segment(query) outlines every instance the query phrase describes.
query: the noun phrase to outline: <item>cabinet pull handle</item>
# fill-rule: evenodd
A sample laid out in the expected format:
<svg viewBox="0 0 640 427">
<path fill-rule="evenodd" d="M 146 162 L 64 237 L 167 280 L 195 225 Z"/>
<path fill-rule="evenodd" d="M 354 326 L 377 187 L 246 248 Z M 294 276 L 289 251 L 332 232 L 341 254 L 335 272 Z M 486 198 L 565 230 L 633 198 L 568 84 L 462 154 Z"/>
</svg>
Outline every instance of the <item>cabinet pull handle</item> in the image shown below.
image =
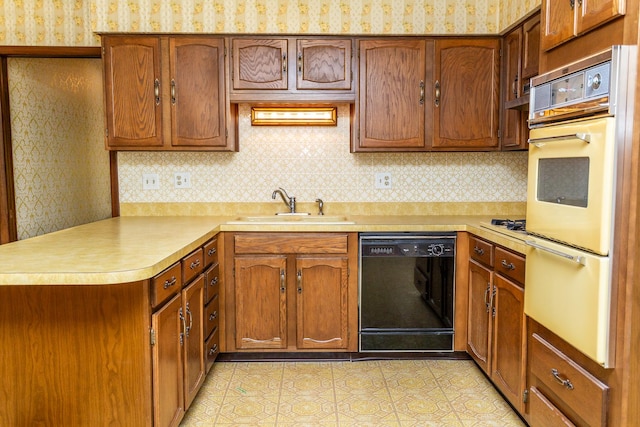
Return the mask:
<svg viewBox="0 0 640 427">
<path fill-rule="evenodd" d="M 437 80 L 435 83 L 435 105 L 437 108 L 440 104 L 441 88 L 440 82 Z"/>
<path fill-rule="evenodd" d="M 475 245 L 474 249 L 473 249 L 475 253 L 481 256 L 483 256 L 485 252 L 484 249 L 480 248 L 476 246 Z"/>
<path fill-rule="evenodd" d="M 419 103 L 420 105 L 424 105 L 425 93 L 425 85 L 424 81 L 421 80 L 420 83 L 420 96 Z"/>
<path fill-rule="evenodd" d="M 283 270 L 281 270 L 280 275 L 280 291 L 285 294 L 286 288 L 285 282 L 286 284 L 285 275 L 285 271 Z"/>
<path fill-rule="evenodd" d="M 297 289 L 299 294 L 303 293 L 302 292 L 302 275 L 301 270 L 298 270 L 297 275 L 297 279 L 298 287 Z"/>
<path fill-rule="evenodd" d="M 303 59 L 302 54 L 301 52 L 298 52 L 297 60 L 298 62 L 298 73 L 301 74 L 302 74 Z"/>
<path fill-rule="evenodd" d="M 167 289 L 172 286 L 176 284 L 177 281 L 175 276 L 172 276 L 171 279 L 167 279 L 164 284 L 164 289 Z"/>
<path fill-rule="evenodd" d="M 501 262 L 502 266 L 507 269 L 510 270 L 515 270 L 516 267 L 515 266 L 513 263 L 508 263 L 504 258 Z"/>
<path fill-rule="evenodd" d="M 216 344 L 214 344 L 212 348 L 209 351 L 209 355 L 214 355 L 217 351 L 218 345 Z"/>
<path fill-rule="evenodd" d="M 214 311 L 211 315 L 210 313 L 209 320 L 212 321 L 217 318 L 217 311 Z"/>
<path fill-rule="evenodd" d="M 560 384 L 569 390 L 573 390 L 574 388 L 573 384 L 571 382 L 568 378 L 562 378 L 557 369 L 553 368 L 552 367 L 551 372 L 551 373 L 555 380 Z"/>
<path fill-rule="evenodd" d="M 176 101 L 176 86 L 175 81 L 173 78 L 171 81 L 171 103 L 175 105 Z"/>
<path fill-rule="evenodd" d="M 183 317 L 183 313 L 182 306 L 179 310 L 179 319 L 180 319 L 182 323 L 182 327 L 183 331 L 187 330 L 186 329 L 186 323 L 184 315 Z M 179 336 L 179 340 L 181 347 L 184 343 L 184 332 L 181 332 L 180 332 Z"/>
<path fill-rule="evenodd" d="M 188 338 L 193 325 L 193 315 L 190 309 L 189 303 L 187 301 L 186 306 L 186 311 L 189 316 L 189 326 L 185 328 L 186 333 L 186 337 Z"/>
<path fill-rule="evenodd" d="M 574 10 L 575 6 L 575 0 L 570 0 L 570 4 L 571 10 Z"/>
<path fill-rule="evenodd" d="M 156 106 L 160 104 L 160 83 L 159 79 L 155 79 L 154 82 L 154 90 L 155 100 Z"/>
<path fill-rule="evenodd" d="M 209 257 L 213 255 L 217 252 L 216 248 L 210 248 L 207 253 Z"/>
<path fill-rule="evenodd" d="M 287 71 L 287 57 L 286 53 L 284 54 L 283 55 L 283 68 L 282 66 L 283 72 L 283 76 Z"/>
<path fill-rule="evenodd" d="M 217 276 L 213 278 L 210 282 L 210 286 L 215 286 L 218 282 L 219 280 Z"/>
<path fill-rule="evenodd" d="M 194 270 L 195 269 L 200 265 L 200 261 L 201 260 L 197 259 L 190 264 L 190 269 Z"/>
<path fill-rule="evenodd" d="M 484 300 L 486 308 L 486 312 L 489 313 L 491 304 L 491 303 L 490 299 L 488 302 L 487 297 L 490 293 L 491 288 L 491 284 L 489 283 L 487 283 L 487 287 L 484 293 Z"/>
<path fill-rule="evenodd" d="M 519 78 L 518 74 L 516 72 L 515 78 L 512 84 L 512 92 L 515 97 L 517 97 L 517 86 Z"/>
<path fill-rule="evenodd" d="M 494 287 L 493 292 L 491 292 L 490 304 L 492 313 L 492 317 L 495 317 L 496 315 L 496 309 L 493 303 L 495 297 L 497 292 L 497 288 Z"/>
</svg>

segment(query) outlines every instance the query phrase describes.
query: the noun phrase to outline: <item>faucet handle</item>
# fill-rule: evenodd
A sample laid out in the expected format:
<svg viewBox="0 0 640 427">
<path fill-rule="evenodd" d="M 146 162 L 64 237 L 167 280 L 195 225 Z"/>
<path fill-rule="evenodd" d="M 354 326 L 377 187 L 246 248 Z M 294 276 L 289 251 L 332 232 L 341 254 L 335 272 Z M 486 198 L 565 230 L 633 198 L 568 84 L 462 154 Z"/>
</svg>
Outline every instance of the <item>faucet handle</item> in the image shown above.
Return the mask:
<svg viewBox="0 0 640 427">
<path fill-rule="evenodd" d="M 322 199 L 318 198 L 315 200 L 318 205 L 319 210 L 318 215 L 324 215 L 323 209 L 324 203 Z"/>
</svg>

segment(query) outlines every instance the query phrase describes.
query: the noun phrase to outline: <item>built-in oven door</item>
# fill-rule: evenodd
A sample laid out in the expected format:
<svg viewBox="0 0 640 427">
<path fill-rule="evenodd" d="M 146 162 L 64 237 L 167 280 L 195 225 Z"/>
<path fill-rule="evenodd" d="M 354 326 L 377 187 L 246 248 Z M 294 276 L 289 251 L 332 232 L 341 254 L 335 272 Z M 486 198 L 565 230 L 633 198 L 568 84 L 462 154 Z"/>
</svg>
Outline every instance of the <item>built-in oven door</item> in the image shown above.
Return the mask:
<svg viewBox="0 0 640 427">
<path fill-rule="evenodd" d="M 526 242 L 531 248 L 527 253 L 524 311 L 527 315 L 552 331 L 590 358 L 605 367 L 611 367 L 613 352 L 610 352 L 609 333 L 610 321 L 611 283 L 610 258 L 596 255 L 552 242 L 530 236 Z"/>
<path fill-rule="evenodd" d="M 530 133 L 527 211 L 527 231 L 539 235 L 604 255 L 609 253 L 611 241 L 614 186 L 615 150 L 614 117 L 600 117 L 531 129 Z"/>
</svg>

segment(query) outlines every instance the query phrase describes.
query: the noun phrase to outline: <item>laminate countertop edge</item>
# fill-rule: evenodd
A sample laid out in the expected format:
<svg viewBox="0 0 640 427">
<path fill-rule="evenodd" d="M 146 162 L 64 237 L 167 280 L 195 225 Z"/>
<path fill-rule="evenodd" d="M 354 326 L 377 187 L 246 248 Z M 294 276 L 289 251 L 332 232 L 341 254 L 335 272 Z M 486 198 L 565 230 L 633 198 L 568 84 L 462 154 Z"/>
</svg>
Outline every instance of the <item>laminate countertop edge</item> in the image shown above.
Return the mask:
<svg viewBox="0 0 640 427">
<path fill-rule="evenodd" d="M 151 278 L 158 274 L 204 244 L 220 232 L 411 232 L 466 231 L 518 252 L 525 253 L 527 249 L 523 238 L 486 227 L 492 217 L 486 216 L 457 216 L 453 215 L 411 216 L 396 215 L 392 216 L 348 216 L 349 224 L 230 224 L 233 218 L 208 216 L 150 216 L 146 217 L 134 216 L 110 218 L 11 243 L 0 245 L 0 286 L 23 285 L 103 285 L 137 282 Z"/>
</svg>

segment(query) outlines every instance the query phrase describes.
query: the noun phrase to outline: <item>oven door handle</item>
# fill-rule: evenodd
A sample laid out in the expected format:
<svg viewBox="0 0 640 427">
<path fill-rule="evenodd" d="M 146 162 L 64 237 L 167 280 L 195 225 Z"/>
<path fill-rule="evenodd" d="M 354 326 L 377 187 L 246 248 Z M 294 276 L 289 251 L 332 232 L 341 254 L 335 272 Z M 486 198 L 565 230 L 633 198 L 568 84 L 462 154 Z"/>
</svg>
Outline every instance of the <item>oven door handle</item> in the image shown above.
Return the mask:
<svg viewBox="0 0 640 427">
<path fill-rule="evenodd" d="M 538 244 L 537 242 L 529 240 L 525 240 L 525 244 L 534 248 L 545 251 L 550 253 L 570 260 L 584 266 L 586 265 L 586 258 L 583 256 L 574 256 L 570 254 Z"/>
<path fill-rule="evenodd" d="M 540 147 L 548 142 L 555 142 L 567 140 L 572 139 L 578 139 L 587 143 L 591 143 L 591 135 L 587 133 L 574 133 L 576 134 L 571 134 L 555 136 L 551 137 L 531 138 L 526 141 L 530 144 L 537 145 L 535 146 Z"/>
</svg>

